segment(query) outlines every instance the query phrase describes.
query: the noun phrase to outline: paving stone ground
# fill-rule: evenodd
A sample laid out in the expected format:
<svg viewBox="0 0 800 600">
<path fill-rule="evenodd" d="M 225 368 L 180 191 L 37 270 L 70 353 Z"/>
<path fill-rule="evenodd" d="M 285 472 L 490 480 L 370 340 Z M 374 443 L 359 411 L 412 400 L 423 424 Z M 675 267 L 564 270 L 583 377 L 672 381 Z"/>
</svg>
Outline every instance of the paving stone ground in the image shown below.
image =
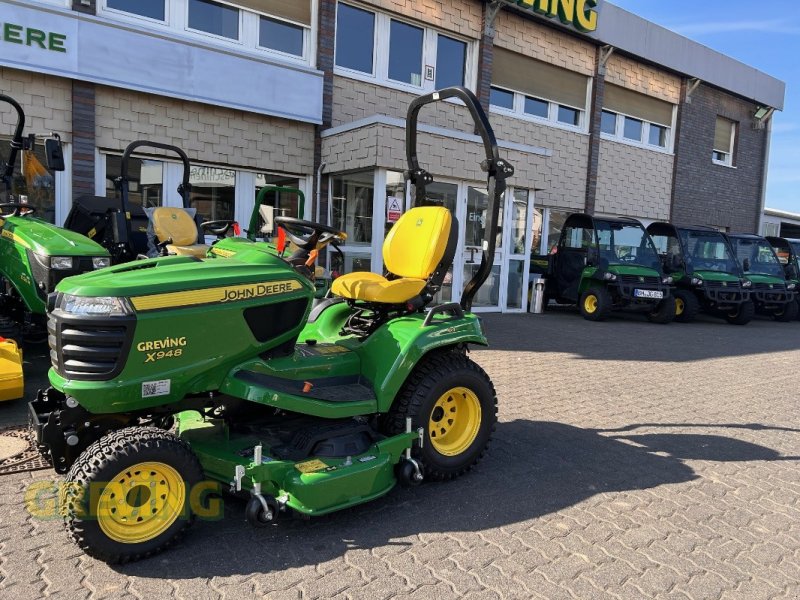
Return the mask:
<svg viewBox="0 0 800 600">
<path fill-rule="evenodd" d="M 54 477 L 47 472 L 0 477 L 0 598 L 253 598 L 437 598 L 542 598 L 549 599 L 642 598 L 737 599 L 800 598 L 800 413 L 798 409 L 800 322 L 784 325 L 762 319 L 743 328 L 709 320 L 690 325 L 656 326 L 634 315 L 594 325 L 569 312 L 540 315 L 490 315 L 484 321 L 493 347 L 472 353 L 496 383 L 501 417 L 488 455 L 475 471 L 454 482 L 398 491 L 370 504 L 309 522 L 287 520 L 272 528 L 254 530 L 245 523 L 241 502 L 228 500 L 222 521 L 198 523 L 180 546 L 151 560 L 115 568 L 86 557 L 67 540 L 60 522 L 36 520 L 25 511 L 24 492 L 32 482 Z M 0 426 L 25 418 L 22 403 L 0 406 Z"/>
</svg>

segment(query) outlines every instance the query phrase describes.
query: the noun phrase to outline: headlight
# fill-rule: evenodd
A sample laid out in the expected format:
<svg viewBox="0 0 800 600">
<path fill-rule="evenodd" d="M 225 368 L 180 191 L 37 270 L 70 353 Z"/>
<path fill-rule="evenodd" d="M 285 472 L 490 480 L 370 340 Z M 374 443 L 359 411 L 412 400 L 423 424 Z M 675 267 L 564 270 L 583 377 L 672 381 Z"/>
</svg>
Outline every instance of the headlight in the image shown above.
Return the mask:
<svg viewBox="0 0 800 600">
<path fill-rule="evenodd" d="M 662 283 L 668 285 L 673 283 L 673 281 L 674 281 L 672 276 L 668 276 L 664 278 L 663 277 Z"/>
<path fill-rule="evenodd" d="M 71 270 L 73 267 L 73 257 L 60 257 L 56 256 L 50 258 L 50 267 L 55 270 Z"/>
<path fill-rule="evenodd" d="M 108 257 L 93 257 L 92 259 L 93 269 L 100 269 L 108 267 L 111 265 L 111 259 Z"/>
<path fill-rule="evenodd" d="M 702 278 L 692 278 L 691 280 L 691 284 L 697 286 L 702 286 L 704 282 Z"/>
<path fill-rule="evenodd" d="M 607 272 L 603 275 L 604 280 L 609 281 L 616 281 L 617 277 L 617 275 L 613 273 Z"/>
<path fill-rule="evenodd" d="M 752 281 L 748 280 L 743 280 L 742 279 L 741 284 L 743 288 L 751 288 L 752 286 Z"/>
<path fill-rule="evenodd" d="M 788 290 L 794 290 L 796 288 L 796 284 L 792 283 L 790 284 L 788 284 L 787 287 Z"/>
<path fill-rule="evenodd" d="M 59 307 L 65 312 L 74 315 L 122 316 L 132 314 L 132 310 L 126 298 L 112 297 L 84 297 L 64 294 Z"/>
</svg>

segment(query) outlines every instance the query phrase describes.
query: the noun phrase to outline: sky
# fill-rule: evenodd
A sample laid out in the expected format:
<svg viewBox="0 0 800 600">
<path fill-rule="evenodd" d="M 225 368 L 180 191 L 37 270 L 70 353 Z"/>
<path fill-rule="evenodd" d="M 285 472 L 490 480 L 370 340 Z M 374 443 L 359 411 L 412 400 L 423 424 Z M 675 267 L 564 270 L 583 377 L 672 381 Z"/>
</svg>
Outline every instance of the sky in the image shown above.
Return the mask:
<svg viewBox="0 0 800 600">
<path fill-rule="evenodd" d="M 708 1 L 688 0 L 611 0 L 611 3 L 756 68 L 785 82 L 787 87 L 784 112 L 776 112 L 773 121 L 766 203 L 767 207 L 800 213 L 800 4 L 795 0 L 769 0 L 763 3 L 755 3 L 751 0 L 712 0 Z"/>
</svg>

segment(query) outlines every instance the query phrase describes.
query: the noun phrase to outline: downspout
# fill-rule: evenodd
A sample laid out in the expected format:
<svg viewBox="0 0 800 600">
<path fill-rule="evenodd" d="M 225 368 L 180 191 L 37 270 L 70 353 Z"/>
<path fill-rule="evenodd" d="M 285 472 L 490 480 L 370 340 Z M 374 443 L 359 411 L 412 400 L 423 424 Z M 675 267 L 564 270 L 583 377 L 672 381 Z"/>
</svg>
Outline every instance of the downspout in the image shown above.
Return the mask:
<svg viewBox="0 0 800 600">
<path fill-rule="evenodd" d="M 322 174 L 327 164 L 326 162 L 322 162 L 319 166 L 317 170 L 316 177 L 316 201 L 315 222 L 318 223 L 320 222 L 321 210 L 321 182 Z M 330 217 L 329 217 L 328 224 L 330 223 Z M 327 212 L 330 216 L 330 211 Z"/>
</svg>

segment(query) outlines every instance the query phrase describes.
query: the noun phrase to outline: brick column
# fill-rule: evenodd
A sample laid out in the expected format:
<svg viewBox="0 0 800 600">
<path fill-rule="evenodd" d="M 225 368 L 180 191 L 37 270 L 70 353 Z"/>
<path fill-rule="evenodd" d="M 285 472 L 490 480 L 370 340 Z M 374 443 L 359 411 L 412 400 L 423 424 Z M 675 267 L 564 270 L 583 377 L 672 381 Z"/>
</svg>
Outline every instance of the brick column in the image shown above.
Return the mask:
<svg viewBox="0 0 800 600">
<path fill-rule="evenodd" d="M 674 222 L 674 217 L 676 197 L 676 190 L 678 183 L 678 172 L 679 156 L 682 122 L 684 115 L 684 104 L 691 103 L 691 99 L 687 97 L 689 82 L 686 78 L 682 78 L 681 83 L 681 87 L 677 109 L 677 115 L 675 121 L 675 128 L 672 135 L 674 160 L 673 164 L 670 203 L 670 222 Z"/>
<path fill-rule="evenodd" d="M 476 94 L 483 108 L 488 114 L 490 101 L 490 89 L 492 80 L 493 58 L 494 30 L 494 18 L 497 12 L 497 8 L 493 8 L 492 3 L 485 3 L 483 6 L 482 25 L 482 35 L 479 45 L 478 74 Z"/>
<path fill-rule="evenodd" d="M 321 144 L 322 146 L 321 132 L 330 127 L 332 122 L 333 98 L 333 79 L 335 38 L 336 0 L 320 0 L 319 6 L 317 68 L 324 73 L 323 86 L 323 97 L 322 124 L 315 127 L 314 160 L 314 184 L 313 188 L 314 198 L 313 206 L 316 201 L 317 185 L 316 174 L 322 162 Z M 327 213 L 328 195 L 328 176 L 323 176 L 321 181 L 320 202 L 320 214 L 323 222 Z"/>
<path fill-rule="evenodd" d="M 73 198 L 86 194 L 94 195 L 95 161 L 95 88 L 93 83 L 72 80 L 72 180 Z"/>
<path fill-rule="evenodd" d="M 595 211 L 599 165 L 599 159 L 601 136 L 601 124 L 605 82 L 605 74 L 606 70 L 603 61 L 605 54 L 603 47 L 598 46 L 596 50 L 594 77 L 591 102 L 587 116 L 589 117 L 589 148 L 587 170 L 587 178 L 585 204 L 585 211 L 591 214 Z"/>
</svg>

